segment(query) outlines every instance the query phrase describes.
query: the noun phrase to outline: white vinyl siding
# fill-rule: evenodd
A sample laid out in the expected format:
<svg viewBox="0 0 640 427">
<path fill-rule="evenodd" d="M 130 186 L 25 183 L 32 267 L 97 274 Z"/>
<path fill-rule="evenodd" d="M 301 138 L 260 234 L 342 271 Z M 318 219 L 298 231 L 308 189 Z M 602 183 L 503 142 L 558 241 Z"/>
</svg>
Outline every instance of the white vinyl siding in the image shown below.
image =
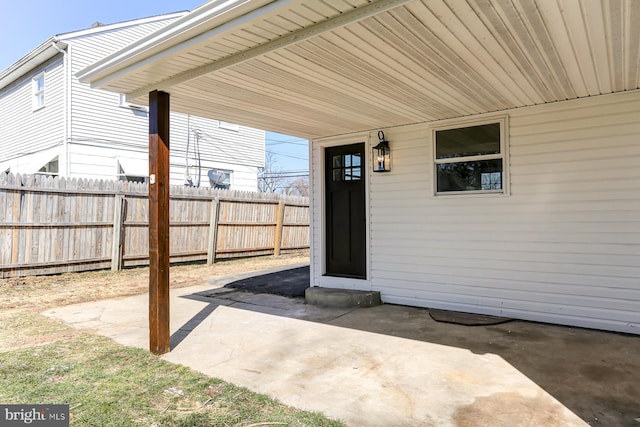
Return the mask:
<svg viewBox="0 0 640 427">
<path fill-rule="evenodd" d="M 174 155 L 184 158 L 186 152 L 187 138 L 189 138 L 189 144 L 190 166 L 195 159 L 196 149 L 199 149 L 201 158 L 219 162 L 256 167 L 264 166 L 264 149 L 265 131 L 238 125 L 238 131 L 230 131 L 221 127 L 218 121 L 195 116 L 189 116 L 178 113 L 172 113 L 170 126 L 171 132 L 171 148 Z"/>
<path fill-rule="evenodd" d="M 161 20 L 95 33 L 91 33 L 66 40 L 71 46 L 72 71 L 71 134 L 72 143 L 82 143 L 111 144 L 122 149 L 129 147 L 145 147 L 148 142 L 148 124 L 146 112 L 133 110 L 126 108 L 120 108 L 120 95 L 91 88 L 88 84 L 80 83 L 75 75 L 78 71 L 91 64 L 156 30 L 160 29 L 173 20 Z"/>
<path fill-rule="evenodd" d="M 195 186 L 198 182 L 198 176 L 200 176 L 199 185 L 206 187 L 210 186 L 207 172 L 211 169 L 224 169 L 233 171 L 231 190 L 257 191 L 257 168 L 264 165 L 265 131 L 241 126 L 237 132 L 221 129 L 217 120 L 208 119 L 176 113 L 171 113 L 170 133 L 171 155 L 171 180 L 172 184 L 180 185 L 184 184 L 186 165 L 189 164 L 189 174 Z M 189 148 L 187 160 L 187 143 Z"/>
<path fill-rule="evenodd" d="M 170 177 L 172 185 L 183 185 L 185 180 L 187 139 L 189 136 L 189 174 L 193 184 L 209 188 L 208 170 L 213 168 L 233 170 L 232 190 L 257 191 L 257 166 L 248 163 L 240 156 L 236 155 L 234 151 L 242 151 L 239 144 L 264 146 L 264 131 L 242 127 L 240 131 L 232 134 L 237 138 L 231 139 L 221 135 L 214 121 L 209 120 L 210 129 L 206 127 L 207 119 L 189 117 L 172 112 L 170 134 Z M 75 139 L 69 149 L 69 165 L 72 176 L 100 179 L 115 179 L 117 174 L 116 159 L 123 156 L 134 158 L 148 159 L 148 123 L 145 117 L 134 132 L 131 120 L 128 124 L 128 129 L 136 139 L 132 143 L 109 141 L 93 138 L 84 141 Z M 193 130 L 190 136 L 187 135 L 188 121 L 191 128 L 201 131 L 200 142 L 196 144 Z M 250 142 L 243 142 L 242 137 Z"/>
<path fill-rule="evenodd" d="M 439 123 L 384 129 L 392 149 L 393 169 L 390 174 L 369 174 L 370 260 L 370 286 L 380 291 L 385 302 L 488 314 L 640 334 L 640 158 L 640 92 L 634 91 L 508 111 L 510 147 L 510 195 L 490 197 L 432 197 L 433 175 L 432 129 Z M 314 284 L 319 284 L 321 234 L 318 230 L 322 213 L 314 211 Z M 314 146 L 314 199 L 316 206 L 321 195 L 317 160 L 319 149 Z"/>
<path fill-rule="evenodd" d="M 33 70 L 0 91 L 0 166 L 3 171 L 9 169 L 13 172 L 34 173 L 57 156 L 59 160 L 59 174 L 73 178 L 116 179 L 119 173 L 117 158 L 129 158 L 139 161 L 148 161 L 148 114 L 145 108 L 134 108 L 123 106 L 120 95 L 92 88 L 78 81 L 75 73 L 89 65 L 174 21 L 179 15 L 172 15 L 160 18 L 151 18 L 71 33 L 60 36 L 62 42 L 67 45 L 67 56 L 69 85 L 64 81 L 65 68 L 63 54 L 59 55 Z M 264 165 L 265 132 L 257 129 L 171 112 L 171 156 L 170 160 L 171 184 L 184 185 L 187 163 L 192 183 L 207 187 L 211 185 L 207 174 L 210 169 L 232 170 L 231 190 L 257 191 L 257 169 Z M 38 104 L 42 94 L 36 83 L 42 75 L 45 80 L 45 109 Z"/>
<path fill-rule="evenodd" d="M 172 19 L 125 27 L 101 33 L 93 33 L 68 40 L 71 46 L 73 69 L 72 88 L 72 128 L 70 148 L 70 176 L 91 177 L 101 179 L 115 179 L 118 173 L 116 158 L 126 156 L 136 158 L 148 156 L 148 108 L 123 108 L 121 95 L 92 88 L 87 84 L 79 83 L 75 73 L 112 52 L 162 27 Z M 257 168 L 264 165 L 264 149 L 265 131 L 234 125 L 235 132 L 220 128 L 220 121 L 175 113 L 170 114 L 170 177 L 172 185 L 184 185 L 186 164 L 189 163 L 189 174 L 192 184 L 209 187 L 208 170 L 212 168 L 233 170 L 232 190 L 257 191 Z M 189 158 L 187 162 L 187 146 L 189 142 Z"/>
<path fill-rule="evenodd" d="M 10 85 L 0 91 L 0 156 L 0 160 L 3 165 L 7 163 L 16 164 L 17 158 L 21 157 L 22 164 L 28 163 L 30 156 L 57 146 L 62 146 L 64 142 L 64 69 L 62 55 L 58 55 L 37 69 L 23 76 Z M 33 78 L 43 73 L 46 73 L 46 107 L 33 111 Z M 54 158 L 57 152 L 43 162 L 43 165 Z M 13 166 L 11 172 L 21 172 Z"/>
</svg>

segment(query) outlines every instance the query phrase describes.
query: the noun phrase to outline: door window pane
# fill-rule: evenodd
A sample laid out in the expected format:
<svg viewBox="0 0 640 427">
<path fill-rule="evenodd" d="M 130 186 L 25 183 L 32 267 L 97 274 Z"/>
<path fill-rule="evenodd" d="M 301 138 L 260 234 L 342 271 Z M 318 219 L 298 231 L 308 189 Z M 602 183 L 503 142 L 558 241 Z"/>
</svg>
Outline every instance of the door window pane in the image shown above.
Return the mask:
<svg viewBox="0 0 640 427">
<path fill-rule="evenodd" d="M 361 154 L 349 155 L 337 156 L 333 156 L 332 163 L 332 175 L 333 181 L 355 181 L 361 179 Z"/>
</svg>

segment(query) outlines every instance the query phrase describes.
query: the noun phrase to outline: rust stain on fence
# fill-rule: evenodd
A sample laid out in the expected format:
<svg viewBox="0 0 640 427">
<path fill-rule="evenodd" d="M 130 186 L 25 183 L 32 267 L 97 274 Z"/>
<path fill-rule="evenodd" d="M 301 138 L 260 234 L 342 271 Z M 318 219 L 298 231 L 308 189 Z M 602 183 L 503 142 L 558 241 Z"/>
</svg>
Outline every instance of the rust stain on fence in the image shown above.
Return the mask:
<svg viewBox="0 0 640 427">
<path fill-rule="evenodd" d="M 0 277 L 35 275 L 123 267 L 148 264 L 148 190 L 146 184 L 112 181 L 92 181 L 32 175 L 24 176 L 0 173 Z M 238 192 L 205 188 L 172 187 L 170 205 L 170 249 L 172 262 L 207 260 L 273 254 L 278 250 L 282 253 L 309 248 L 309 218 L 308 199 L 287 197 L 265 193 Z M 281 201 L 284 208 L 278 209 Z"/>
</svg>

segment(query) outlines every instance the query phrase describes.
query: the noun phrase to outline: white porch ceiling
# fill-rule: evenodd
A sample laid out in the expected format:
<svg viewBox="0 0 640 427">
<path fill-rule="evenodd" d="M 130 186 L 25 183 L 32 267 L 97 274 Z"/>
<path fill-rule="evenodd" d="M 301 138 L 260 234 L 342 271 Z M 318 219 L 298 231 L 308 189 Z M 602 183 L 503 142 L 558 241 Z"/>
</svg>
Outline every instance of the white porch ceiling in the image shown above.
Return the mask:
<svg viewBox="0 0 640 427">
<path fill-rule="evenodd" d="M 128 94 L 134 103 L 146 103 L 149 90 L 158 89 L 170 92 L 173 110 L 305 137 L 317 137 L 457 117 L 640 88 L 640 1 L 636 0 L 362 0 L 307 0 L 249 1 L 227 0 L 208 3 L 166 28 L 81 72 L 81 79 L 103 89 Z"/>
</svg>

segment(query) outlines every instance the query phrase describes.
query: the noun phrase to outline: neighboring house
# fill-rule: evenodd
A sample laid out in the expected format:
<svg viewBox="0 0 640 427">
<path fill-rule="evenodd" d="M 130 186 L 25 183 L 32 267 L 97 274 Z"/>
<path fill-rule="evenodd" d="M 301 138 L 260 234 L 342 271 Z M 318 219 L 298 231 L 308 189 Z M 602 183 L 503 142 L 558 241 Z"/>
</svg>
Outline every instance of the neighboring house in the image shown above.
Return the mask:
<svg viewBox="0 0 640 427">
<path fill-rule="evenodd" d="M 91 88 L 86 84 L 80 83 L 75 75 L 78 71 L 100 59 L 184 16 L 186 11 L 108 25 L 94 24 L 93 28 L 58 35 L 49 39 L 0 74 L 0 171 L 26 174 L 41 173 L 73 178 L 111 179 L 146 181 L 148 174 L 148 108 L 127 103 L 122 95 Z M 265 131 L 191 114 L 171 113 L 171 183 L 177 185 L 212 186 L 257 192 L 257 170 L 264 165 Z"/>
<path fill-rule="evenodd" d="M 640 27 L 631 24 L 640 14 L 639 1 L 517 0 L 508 1 L 434 0 L 391 0 L 336 2 L 213 1 L 118 53 L 80 71 L 80 79 L 100 88 L 125 93 L 136 102 L 144 102 L 153 90 L 168 92 L 174 108 L 311 139 L 312 231 L 311 280 L 312 286 L 380 291 L 384 302 L 495 315 L 640 334 Z M 380 129 L 391 145 L 391 171 L 377 174 L 378 156 L 373 154 Z M 206 106 L 192 100 L 195 96 L 208 98 Z M 185 42 L 183 31 L 194 37 Z"/>
</svg>

